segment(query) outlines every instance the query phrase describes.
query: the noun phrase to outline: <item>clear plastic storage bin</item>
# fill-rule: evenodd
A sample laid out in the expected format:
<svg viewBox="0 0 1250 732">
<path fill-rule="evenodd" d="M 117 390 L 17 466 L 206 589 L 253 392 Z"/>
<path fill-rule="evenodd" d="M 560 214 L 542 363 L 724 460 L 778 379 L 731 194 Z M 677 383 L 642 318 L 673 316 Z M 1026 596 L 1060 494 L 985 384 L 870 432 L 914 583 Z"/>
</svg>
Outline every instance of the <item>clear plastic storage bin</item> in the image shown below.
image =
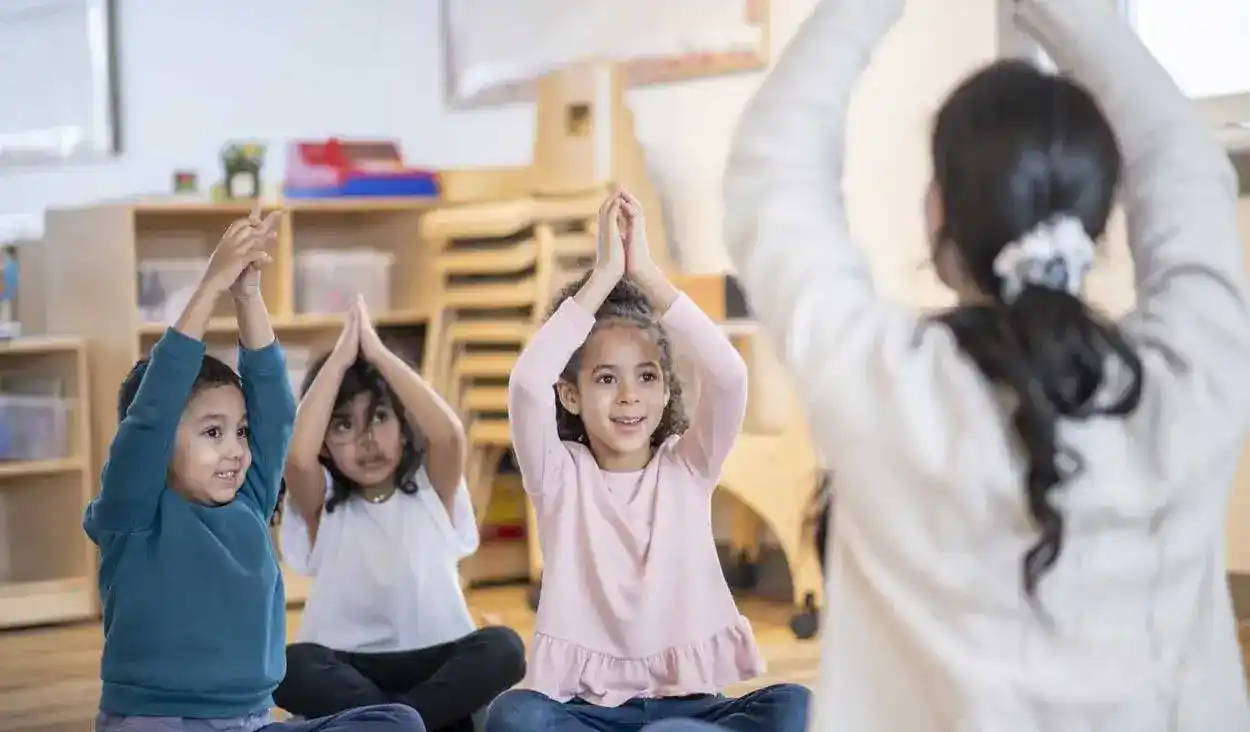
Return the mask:
<svg viewBox="0 0 1250 732">
<path fill-rule="evenodd" d="M 336 314 L 344 312 L 357 294 L 363 295 L 367 306 L 374 314 L 390 310 L 390 272 L 394 259 L 392 254 L 374 250 L 356 249 L 352 250 L 311 250 L 297 254 L 295 258 L 295 286 L 297 312 L 313 314 Z"/>
<path fill-rule="evenodd" d="M 303 381 L 314 358 L 313 351 L 304 347 L 283 345 L 286 360 L 288 377 L 294 394 L 298 400 Z M 237 372 L 238 368 L 237 347 L 232 346 L 227 348 L 223 347 L 208 348 L 207 353 L 217 358 L 228 365 Z"/>
<path fill-rule="evenodd" d="M 314 358 L 314 354 L 309 348 L 293 347 L 285 347 L 285 353 L 289 379 L 293 391 L 298 401 L 302 385 Z"/>
<path fill-rule="evenodd" d="M 138 301 L 141 321 L 151 323 L 172 324 L 177 320 L 199 283 L 208 265 L 208 258 L 188 258 L 184 259 L 156 259 L 138 262 Z"/>
<path fill-rule="evenodd" d="M 286 376 L 291 382 L 291 390 L 295 392 L 295 398 L 300 398 L 300 386 L 304 385 L 304 378 L 312 364 L 312 351 L 301 346 L 289 346 L 283 345 L 282 350 L 286 356 Z M 228 350 L 224 347 L 213 347 L 207 351 L 210 356 L 214 356 L 228 366 L 234 368 L 235 372 L 239 371 L 239 350 L 234 346 L 230 346 Z"/>
<path fill-rule="evenodd" d="M 68 439 L 70 412 L 69 402 L 63 398 L 0 394 L 0 460 L 47 460 L 67 457 L 69 453 Z"/>
</svg>

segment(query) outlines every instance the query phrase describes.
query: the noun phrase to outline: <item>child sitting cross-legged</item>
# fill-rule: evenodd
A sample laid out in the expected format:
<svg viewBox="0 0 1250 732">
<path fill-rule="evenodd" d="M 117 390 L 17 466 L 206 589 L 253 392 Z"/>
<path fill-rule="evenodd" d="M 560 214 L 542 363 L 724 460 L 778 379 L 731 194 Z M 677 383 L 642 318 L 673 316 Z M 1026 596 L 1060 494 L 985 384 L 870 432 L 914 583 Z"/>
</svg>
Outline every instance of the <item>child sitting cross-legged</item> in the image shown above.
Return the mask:
<svg viewBox="0 0 1250 732">
<path fill-rule="evenodd" d="M 287 648 L 287 675 L 274 694 L 278 704 L 293 714 L 315 717 L 363 705 L 394 701 L 416 708 L 429 730 L 473 732 L 473 715 L 524 676 L 524 646 L 519 636 L 507 627 L 476 628 L 461 588 L 458 562 L 478 549 L 479 533 L 463 474 L 468 441 L 459 417 L 422 377 L 382 343 L 360 298 L 356 300 L 334 349 L 314 364 L 306 378 L 286 467 L 286 488 L 280 537 L 285 562 L 313 578 L 297 640 Z"/>
<path fill-rule="evenodd" d="M 738 612 L 723 575 L 712 535 L 711 498 L 745 416 L 748 383 L 745 363 L 717 325 L 675 287 L 649 257 L 640 204 L 625 192 L 614 192 L 600 209 L 598 258 L 593 272 L 560 294 L 555 311 L 527 345 L 509 376 L 509 409 L 514 447 L 524 486 L 535 506 L 544 562 L 543 585 L 525 688 L 505 692 L 492 704 L 486 719 L 486 732 L 659 730 L 677 725 L 748 732 L 804 732 L 809 692 L 796 684 L 775 684 L 736 698 L 721 695 L 722 688 L 758 676 L 764 668 L 749 622 Z M 674 376 L 674 346 L 679 344 L 697 371 L 697 402 L 687 423 L 681 383 Z"/>
<path fill-rule="evenodd" d="M 100 492 L 85 511 L 84 530 L 100 550 L 99 584 L 105 635 L 97 732 L 340 732 L 422 732 L 422 721 L 408 706 L 384 705 L 354 710 L 329 718 L 296 723 L 275 723 L 270 719 L 271 695 L 285 671 L 285 591 L 267 525 L 274 510 L 295 409 L 282 350 L 276 341 L 259 289 L 260 267 L 270 260 L 264 248 L 274 239 L 277 213 L 262 220 L 256 212 L 230 226 L 212 255 L 204 276 L 181 316 L 123 382 L 118 405 L 120 422 L 104 468 Z M 239 373 L 205 353 L 204 332 L 217 300 L 229 290 L 235 302 L 240 328 Z"/>
</svg>

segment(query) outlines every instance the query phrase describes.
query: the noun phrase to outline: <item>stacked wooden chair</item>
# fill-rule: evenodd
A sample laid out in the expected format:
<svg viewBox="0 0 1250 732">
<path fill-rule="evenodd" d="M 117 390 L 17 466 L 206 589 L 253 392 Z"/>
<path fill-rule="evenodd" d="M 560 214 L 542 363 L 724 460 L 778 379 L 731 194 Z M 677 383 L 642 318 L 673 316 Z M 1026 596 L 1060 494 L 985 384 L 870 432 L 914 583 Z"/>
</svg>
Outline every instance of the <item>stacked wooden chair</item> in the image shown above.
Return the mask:
<svg viewBox="0 0 1250 732">
<path fill-rule="evenodd" d="M 612 183 L 624 183 L 654 215 L 648 220 L 648 235 L 656 260 L 667 266 L 671 263 L 656 196 L 648 181 L 641 149 L 633 133 L 633 119 L 623 100 L 623 80 L 612 65 L 588 65 L 555 73 L 538 82 L 534 163 L 527 168 L 449 171 L 443 175 L 442 194 L 445 204 L 422 217 L 420 239 L 432 253 L 437 301 L 443 306 L 427 326 L 425 372 L 435 387 L 459 410 L 471 444 L 467 479 L 479 519 L 486 515 L 500 462 L 511 445 L 507 413 L 507 378 L 520 351 L 548 313 L 557 291 L 594 264 L 597 212 Z M 530 567 L 540 565 L 537 541 L 530 541 Z"/>
<path fill-rule="evenodd" d="M 423 217 L 422 240 L 434 249 L 442 309 L 432 319 L 427 331 L 426 371 L 433 384 L 458 410 L 469 434 L 471 449 L 468 479 L 479 516 L 485 514 L 496 467 L 511 443 L 507 417 L 507 378 L 522 347 L 544 318 L 557 289 L 589 267 L 595 255 L 594 219 L 600 202 L 596 195 L 558 200 L 527 198 L 504 203 L 473 204 L 434 211 Z"/>
<path fill-rule="evenodd" d="M 713 319 L 724 321 L 751 370 L 752 391 L 747 426 L 723 470 L 721 501 L 732 508 L 732 541 L 750 557 L 758 555 L 758 537 L 767 532 L 776 537 L 790 567 L 796 606 L 819 596 L 820 578 L 806 519 L 817 469 L 804 424 L 791 396 L 789 382 L 772 352 L 749 324 L 735 323 L 726 301 L 727 288 L 724 276 L 681 278 L 669 249 L 658 197 L 648 177 L 643 151 L 635 135 L 632 115 L 625 103 L 622 73 L 611 65 L 587 65 L 554 73 L 539 82 L 533 165 L 526 168 L 449 172 L 442 181 L 446 205 L 423 216 L 421 238 L 434 254 L 440 311 L 429 323 L 425 369 L 435 385 L 459 409 L 470 437 L 469 485 L 479 517 L 486 516 L 500 461 L 511 445 L 507 411 L 507 378 L 519 353 L 549 311 L 555 292 L 594 263 L 596 214 L 612 183 L 624 184 L 645 206 L 652 256 Z M 528 513 L 529 579 L 537 583 L 543 565 L 531 509 Z"/>
</svg>

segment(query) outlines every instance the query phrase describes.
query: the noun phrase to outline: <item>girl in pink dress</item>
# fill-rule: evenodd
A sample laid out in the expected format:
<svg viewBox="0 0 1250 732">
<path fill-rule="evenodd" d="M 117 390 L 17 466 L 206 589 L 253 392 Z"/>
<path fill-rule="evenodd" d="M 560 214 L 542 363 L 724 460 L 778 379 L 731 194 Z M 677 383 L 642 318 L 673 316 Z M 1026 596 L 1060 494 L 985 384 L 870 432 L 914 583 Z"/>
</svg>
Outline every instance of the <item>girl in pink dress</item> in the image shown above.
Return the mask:
<svg viewBox="0 0 1250 732">
<path fill-rule="evenodd" d="M 721 696 L 720 688 L 758 676 L 765 668 L 748 621 L 739 613 L 723 577 L 713 540 L 709 503 L 722 466 L 741 429 L 747 398 L 746 365 L 718 327 L 651 262 L 638 201 L 622 191 L 611 195 L 599 213 L 599 254 L 594 270 L 559 296 L 556 309 L 519 358 L 509 380 L 509 409 L 514 447 L 526 490 L 535 506 L 545 562 L 542 594 L 524 687 L 499 696 L 487 713 L 486 732 L 521 732 L 638 729 L 666 720 L 695 720 L 740 732 L 802 732 L 806 725 L 809 691 L 794 684 L 773 685 L 737 699 Z M 687 421 L 681 385 L 674 377 L 675 346 L 697 366 L 696 405 Z"/>
</svg>

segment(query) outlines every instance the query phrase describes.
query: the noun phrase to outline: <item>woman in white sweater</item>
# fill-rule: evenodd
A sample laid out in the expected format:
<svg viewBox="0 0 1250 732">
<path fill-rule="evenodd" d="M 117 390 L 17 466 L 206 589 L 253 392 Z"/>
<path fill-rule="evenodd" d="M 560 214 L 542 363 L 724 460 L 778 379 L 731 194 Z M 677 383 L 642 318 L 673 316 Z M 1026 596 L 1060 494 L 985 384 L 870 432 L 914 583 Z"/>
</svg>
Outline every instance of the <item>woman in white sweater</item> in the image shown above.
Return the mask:
<svg viewBox="0 0 1250 732">
<path fill-rule="evenodd" d="M 822 0 L 745 112 L 735 140 L 726 181 L 726 241 L 756 313 L 776 337 L 800 386 L 815 437 L 838 479 L 838 523 L 829 555 L 827 613 L 815 729 L 843 732 L 1242 732 L 1250 723 L 1223 556 L 1226 503 L 1250 412 L 1250 311 L 1235 217 L 1236 185 L 1230 163 L 1181 93 L 1106 0 L 1019 0 L 1017 18 L 1072 78 L 1052 77 L 1016 61 L 993 64 L 963 83 L 938 111 L 932 139 L 933 184 L 928 203 L 934 264 L 961 303 L 942 317 L 926 318 L 876 296 L 865 260 L 848 233 L 840 190 L 847 100 L 875 45 L 902 13 L 905 0 Z M 1127 209 L 1138 296 L 1137 310 L 1115 324 L 1082 302 L 1081 285 L 1119 189 Z"/>
</svg>

